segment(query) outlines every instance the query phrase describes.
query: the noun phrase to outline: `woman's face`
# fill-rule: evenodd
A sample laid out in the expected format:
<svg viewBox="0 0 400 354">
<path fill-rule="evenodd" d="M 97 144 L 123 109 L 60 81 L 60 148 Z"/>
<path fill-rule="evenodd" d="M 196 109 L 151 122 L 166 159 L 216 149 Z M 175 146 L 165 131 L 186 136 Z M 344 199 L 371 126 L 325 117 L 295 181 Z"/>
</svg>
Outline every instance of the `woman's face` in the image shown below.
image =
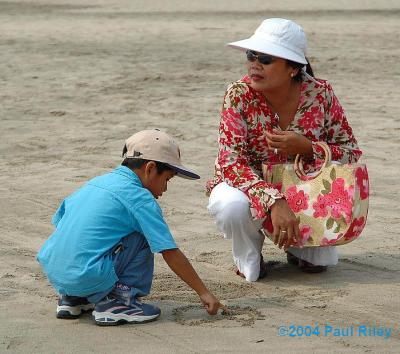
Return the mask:
<svg viewBox="0 0 400 354">
<path fill-rule="evenodd" d="M 251 81 L 251 87 L 255 90 L 267 93 L 282 88 L 290 84 L 292 80 L 292 76 L 291 76 L 295 69 L 289 66 L 286 60 L 281 58 L 273 57 L 273 61 L 269 64 L 261 64 L 258 59 L 253 61 L 247 61 L 248 75 Z M 263 55 L 262 53 L 252 52 L 258 55 Z"/>
</svg>

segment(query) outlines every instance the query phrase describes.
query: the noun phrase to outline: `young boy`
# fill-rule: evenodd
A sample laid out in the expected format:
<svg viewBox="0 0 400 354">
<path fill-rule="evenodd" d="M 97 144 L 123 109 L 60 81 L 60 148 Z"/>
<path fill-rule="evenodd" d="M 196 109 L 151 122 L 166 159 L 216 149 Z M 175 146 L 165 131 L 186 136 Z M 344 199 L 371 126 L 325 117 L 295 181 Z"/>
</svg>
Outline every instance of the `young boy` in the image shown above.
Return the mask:
<svg viewBox="0 0 400 354">
<path fill-rule="evenodd" d="M 153 253 L 160 252 L 168 266 L 199 295 L 201 301 L 209 314 L 215 315 L 222 306 L 214 295 L 207 289 L 186 257 L 178 248 L 163 217 L 161 209 L 156 201 L 167 189 L 167 183 L 175 175 L 190 179 L 199 179 L 198 175 L 181 165 L 180 150 L 170 136 L 158 130 L 146 130 L 137 133 L 127 139 L 123 152 L 124 160 L 121 166 L 109 173 L 92 179 L 88 183 L 64 200 L 52 219 L 56 229 L 40 250 L 37 257 L 51 283 L 60 295 L 57 308 L 57 318 L 77 318 L 85 311 L 95 308 L 92 314 L 96 324 L 105 326 L 134 322 L 144 322 L 155 320 L 160 314 L 160 309 L 152 305 L 143 303 L 137 299 L 148 294 L 152 283 L 154 263 Z"/>
</svg>

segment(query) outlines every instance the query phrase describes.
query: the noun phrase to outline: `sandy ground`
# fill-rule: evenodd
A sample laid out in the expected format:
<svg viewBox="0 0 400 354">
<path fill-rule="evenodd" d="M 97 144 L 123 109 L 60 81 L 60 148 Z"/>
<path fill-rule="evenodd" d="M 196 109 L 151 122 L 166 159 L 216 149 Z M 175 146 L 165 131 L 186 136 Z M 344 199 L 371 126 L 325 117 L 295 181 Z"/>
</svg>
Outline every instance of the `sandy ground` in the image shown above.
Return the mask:
<svg viewBox="0 0 400 354">
<path fill-rule="evenodd" d="M 39 1 L 0 1 L 0 120 L 1 124 L 0 155 L 0 353 L 13 353 L 159 353 L 372 352 L 400 352 L 399 312 L 400 248 L 398 239 L 399 215 L 396 202 L 399 198 L 398 178 L 400 159 L 399 135 L 400 23 L 400 3 L 396 1 L 339 1 L 322 4 L 318 1 L 188 1 L 134 1 L 45 0 Z M 207 200 L 203 187 L 210 175 L 217 148 L 216 137 L 224 87 L 244 74 L 244 58 L 240 53 L 223 47 L 226 42 L 247 37 L 265 17 L 279 17 L 297 20 L 308 33 L 311 59 L 318 77 L 329 79 L 346 110 L 364 154 L 363 161 L 368 165 L 372 189 L 368 225 L 360 240 L 341 248 L 340 264 L 323 275 L 307 275 L 286 264 L 283 252 L 266 242 L 263 256 L 283 262 L 265 280 L 249 284 L 234 275 L 229 242 L 222 239 L 206 210 Z M 150 324 L 105 328 L 96 327 L 88 314 L 74 321 L 58 320 L 54 317 L 56 297 L 35 260 L 36 251 L 52 231 L 50 219 L 61 200 L 91 177 L 108 171 L 119 164 L 123 140 L 133 132 L 150 127 L 158 127 L 170 132 L 181 144 L 184 162 L 202 175 L 201 181 L 174 180 L 160 203 L 177 241 L 211 289 L 235 311 L 232 316 L 209 317 L 200 307 L 194 293 L 175 277 L 158 254 L 151 299 L 162 308 L 163 314 L 159 321 Z M 327 325 L 343 329 L 361 326 L 393 328 L 390 337 L 323 335 Z M 290 338 L 278 334 L 279 327 L 292 325 L 320 327 L 321 334 Z"/>
</svg>

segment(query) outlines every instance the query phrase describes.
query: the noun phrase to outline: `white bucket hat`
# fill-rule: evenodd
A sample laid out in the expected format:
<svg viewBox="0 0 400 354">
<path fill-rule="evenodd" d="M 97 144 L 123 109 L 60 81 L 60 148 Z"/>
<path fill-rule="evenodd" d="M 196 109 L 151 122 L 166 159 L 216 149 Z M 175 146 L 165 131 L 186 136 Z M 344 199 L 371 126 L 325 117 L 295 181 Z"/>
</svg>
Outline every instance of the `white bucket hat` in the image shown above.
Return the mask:
<svg viewBox="0 0 400 354">
<path fill-rule="evenodd" d="M 177 173 L 177 176 L 189 179 L 199 179 L 200 176 L 181 164 L 181 156 L 179 147 L 173 139 L 173 138 L 166 133 L 154 128 L 153 130 L 145 130 L 135 133 L 125 141 L 124 157 L 130 159 L 142 159 L 161 162 L 166 164 Z"/>
<path fill-rule="evenodd" d="M 229 46 L 237 49 L 246 50 L 252 50 L 303 64 L 307 64 L 306 56 L 307 48 L 307 41 L 306 36 L 301 26 L 290 20 L 279 18 L 271 18 L 263 21 L 250 38 L 227 44 Z"/>
</svg>

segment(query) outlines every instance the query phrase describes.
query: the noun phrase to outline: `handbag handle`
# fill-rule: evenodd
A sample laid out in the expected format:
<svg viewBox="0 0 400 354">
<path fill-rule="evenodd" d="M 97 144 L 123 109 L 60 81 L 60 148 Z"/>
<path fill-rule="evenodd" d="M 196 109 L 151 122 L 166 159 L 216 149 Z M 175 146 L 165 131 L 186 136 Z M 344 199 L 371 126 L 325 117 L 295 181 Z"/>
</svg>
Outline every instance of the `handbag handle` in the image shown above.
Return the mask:
<svg viewBox="0 0 400 354">
<path fill-rule="evenodd" d="M 294 163 L 294 170 L 297 176 L 302 180 L 307 179 L 307 180 L 316 178 L 317 176 L 321 174 L 323 169 L 330 165 L 332 157 L 331 151 L 328 145 L 324 142 L 317 142 L 313 143 L 321 147 L 324 152 L 324 156 L 325 156 L 324 162 L 319 171 L 317 171 L 315 175 L 312 176 L 312 178 L 305 173 L 303 163 L 303 159 L 301 155 L 297 153 Z"/>
</svg>

